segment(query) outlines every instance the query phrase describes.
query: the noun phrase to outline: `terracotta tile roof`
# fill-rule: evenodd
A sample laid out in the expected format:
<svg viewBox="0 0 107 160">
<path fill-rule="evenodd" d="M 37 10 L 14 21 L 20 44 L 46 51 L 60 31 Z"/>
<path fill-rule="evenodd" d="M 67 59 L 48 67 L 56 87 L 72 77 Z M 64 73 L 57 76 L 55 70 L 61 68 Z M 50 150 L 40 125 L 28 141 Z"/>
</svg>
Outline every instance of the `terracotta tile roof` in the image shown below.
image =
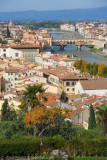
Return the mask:
<svg viewBox="0 0 107 160">
<path fill-rule="evenodd" d="M 58 95 L 48 93 L 46 94 L 45 95 L 46 99 L 47 97 L 47 102 L 43 102 L 44 105 L 47 106 L 55 106 L 53 105 L 60 103 L 56 100 L 60 98 L 57 96 Z"/>
<path fill-rule="evenodd" d="M 62 76 L 62 78 L 60 79 L 67 80 L 73 79 L 74 81 L 74 79 L 77 80 L 86 80 L 87 78 L 81 74 L 81 75 L 73 73 L 71 74 L 70 74 Z"/>
<path fill-rule="evenodd" d="M 17 97 L 17 94 L 18 93 L 9 91 L 1 94 L 3 96 L 10 94 L 16 95 Z"/>
<path fill-rule="evenodd" d="M 16 73 L 20 72 L 20 69 L 5 69 L 4 71 L 7 73 Z"/>
<path fill-rule="evenodd" d="M 75 94 L 77 95 L 67 95 L 67 96 L 70 100 L 74 100 L 82 97 L 81 96 L 80 94 Z"/>
<path fill-rule="evenodd" d="M 85 80 L 87 81 L 83 80 L 85 81 L 80 81 L 81 84 L 83 89 L 86 90 L 94 90 L 107 89 L 107 79 L 103 80 Z"/>
<path fill-rule="evenodd" d="M 84 102 L 85 105 L 90 105 L 96 102 L 96 100 L 94 99 L 90 99 Z"/>
<path fill-rule="evenodd" d="M 78 108 L 78 109 L 70 113 L 69 114 L 71 118 L 75 116 L 86 109 L 87 108 Z"/>
<path fill-rule="evenodd" d="M 78 100 L 80 101 L 74 102 L 71 104 L 77 108 L 79 108 L 83 106 L 85 104 L 81 101 L 83 100 Z"/>
<path fill-rule="evenodd" d="M 40 48 L 40 46 L 38 45 L 32 45 L 28 44 L 30 45 L 21 45 L 11 46 L 11 48 L 16 49 L 27 49 L 32 48 L 30 49 Z"/>
</svg>

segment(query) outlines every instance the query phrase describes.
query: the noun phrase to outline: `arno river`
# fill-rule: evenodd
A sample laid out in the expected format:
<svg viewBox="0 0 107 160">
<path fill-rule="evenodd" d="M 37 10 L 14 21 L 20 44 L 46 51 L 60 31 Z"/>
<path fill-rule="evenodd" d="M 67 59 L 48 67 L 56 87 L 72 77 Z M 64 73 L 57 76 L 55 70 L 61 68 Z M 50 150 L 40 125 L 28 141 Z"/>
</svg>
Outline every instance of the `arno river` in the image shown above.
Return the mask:
<svg viewBox="0 0 107 160">
<path fill-rule="evenodd" d="M 72 45 L 68 45 L 70 46 L 66 46 L 64 51 L 60 51 L 60 48 L 57 46 L 53 46 L 52 48 L 56 53 L 61 54 L 75 54 L 79 57 L 85 58 L 84 59 L 88 62 L 92 62 L 90 63 L 97 62 L 99 64 L 107 64 L 107 58 L 101 57 L 103 56 L 98 55 L 92 51 L 87 48 L 82 47 L 81 50 L 77 50 L 77 47 Z"/>
<path fill-rule="evenodd" d="M 74 45 L 69 45 L 65 47 L 64 50 L 65 51 L 60 51 L 60 47 L 56 46 L 53 46 L 52 49 L 58 54 L 75 54 L 79 57 L 82 57 L 83 58 L 88 62 L 94 63 L 95 62 L 99 64 L 107 64 L 107 58 L 101 56 L 95 53 L 90 49 L 86 47 L 82 47 L 81 50 L 77 50 L 77 47 Z M 60 38 L 59 34 L 57 33 L 56 32 L 54 38 Z M 54 35 L 53 33 L 52 35 Z"/>
</svg>

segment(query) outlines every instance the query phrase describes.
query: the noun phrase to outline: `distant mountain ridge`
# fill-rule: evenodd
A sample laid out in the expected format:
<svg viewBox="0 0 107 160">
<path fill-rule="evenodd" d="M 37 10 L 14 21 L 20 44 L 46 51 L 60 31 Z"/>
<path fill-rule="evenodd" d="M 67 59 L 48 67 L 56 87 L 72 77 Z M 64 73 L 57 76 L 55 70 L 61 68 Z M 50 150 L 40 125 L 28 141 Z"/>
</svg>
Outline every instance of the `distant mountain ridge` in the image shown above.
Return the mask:
<svg viewBox="0 0 107 160">
<path fill-rule="evenodd" d="M 103 19 L 107 20 L 107 6 L 105 7 L 96 8 L 84 9 L 80 9 L 64 10 L 58 10 L 42 11 L 38 11 L 34 10 L 28 11 L 10 12 L 0 12 L 0 20 L 75 20 L 79 19 L 84 20 L 97 20 L 95 19 L 99 20 Z"/>
</svg>

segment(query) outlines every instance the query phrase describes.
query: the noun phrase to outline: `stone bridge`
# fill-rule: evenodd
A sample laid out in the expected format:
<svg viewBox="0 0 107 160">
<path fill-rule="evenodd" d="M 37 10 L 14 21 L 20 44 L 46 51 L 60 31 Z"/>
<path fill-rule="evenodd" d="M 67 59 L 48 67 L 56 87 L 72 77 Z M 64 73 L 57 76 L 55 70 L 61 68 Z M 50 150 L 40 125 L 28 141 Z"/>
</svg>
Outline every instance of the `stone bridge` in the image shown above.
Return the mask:
<svg viewBox="0 0 107 160">
<path fill-rule="evenodd" d="M 64 47 L 70 44 L 76 45 L 78 49 L 81 49 L 82 46 L 86 46 L 90 45 L 90 46 L 94 47 L 94 39 L 89 39 L 75 38 L 69 38 L 65 39 L 64 37 L 64 39 L 62 38 L 60 39 L 53 39 L 52 42 L 53 45 L 60 46 L 60 50 L 64 50 Z"/>
</svg>

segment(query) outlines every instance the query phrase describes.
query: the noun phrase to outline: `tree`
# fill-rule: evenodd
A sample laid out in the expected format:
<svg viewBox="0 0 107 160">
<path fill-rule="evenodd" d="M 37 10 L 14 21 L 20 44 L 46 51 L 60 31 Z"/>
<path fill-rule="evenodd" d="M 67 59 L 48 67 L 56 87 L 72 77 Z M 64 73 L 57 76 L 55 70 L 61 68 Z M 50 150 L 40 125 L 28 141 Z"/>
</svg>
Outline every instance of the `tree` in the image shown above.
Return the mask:
<svg viewBox="0 0 107 160">
<path fill-rule="evenodd" d="M 46 103 L 47 99 L 44 95 L 46 89 L 44 89 L 42 83 L 41 85 L 37 85 L 33 84 L 35 85 L 30 86 L 32 85 L 28 85 L 24 91 L 23 92 L 23 96 L 21 105 L 18 107 L 20 108 L 22 112 L 27 112 L 31 110 L 36 106 L 41 106 L 39 107 L 43 106 L 43 101 L 45 101 Z M 36 137 L 36 125 L 34 128 L 34 137 Z"/>
<path fill-rule="evenodd" d="M 81 72 L 86 72 L 86 68 L 87 62 L 86 61 L 82 61 L 81 69 L 80 67 Z"/>
<path fill-rule="evenodd" d="M 90 73 L 91 67 L 91 63 L 87 63 L 86 68 L 87 72 Z"/>
<path fill-rule="evenodd" d="M 9 107 L 8 100 L 6 98 L 3 104 L 2 104 L 1 117 L 1 121 L 8 121 L 9 119 L 9 114 L 10 108 Z"/>
<path fill-rule="evenodd" d="M 19 106 L 21 110 L 21 111 L 26 112 L 35 107 L 36 106 L 43 106 L 43 103 L 41 102 L 45 101 L 46 103 L 47 99 L 44 95 L 46 89 L 44 89 L 42 83 L 41 85 L 37 85 L 33 84 L 35 85 L 28 85 L 23 92 L 23 96 L 21 105 Z"/>
<path fill-rule="evenodd" d="M 27 136 L 30 132 L 31 135 L 33 133 L 33 129 L 31 130 L 29 130 L 27 129 L 25 124 L 23 124 L 23 118 L 25 115 L 21 113 L 19 113 L 18 115 L 17 113 L 17 117 L 14 121 L 14 118 L 13 120 L 5 121 L 1 121 L 0 124 L 0 138 L 9 138 L 9 139 L 13 138 L 17 138 L 21 137 L 25 135 Z"/>
<path fill-rule="evenodd" d="M 98 71 L 98 64 L 96 62 L 92 64 L 93 71 L 93 75 L 97 75 Z"/>
<path fill-rule="evenodd" d="M 80 69 L 82 65 L 83 60 L 82 59 L 80 60 L 76 60 L 75 64 L 74 62 L 74 67 L 76 67 L 76 69 Z"/>
<path fill-rule="evenodd" d="M 48 108 L 44 106 L 43 107 L 37 106 L 32 109 L 32 110 L 25 114 L 24 121 L 25 125 L 26 123 L 27 128 L 33 128 L 38 125 L 39 125 L 40 129 L 39 137 L 41 145 L 46 151 L 50 151 L 49 150 L 45 144 L 43 142 L 42 136 L 44 132 L 44 131 L 48 129 L 49 130 L 54 129 L 57 121 L 56 122 L 58 115 L 60 115 L 62 111 L 61 108 Z"/>
<path fill-rule="evenodd" d="M 95 128 L 96 125 L 95 116 L 94 110 L 92 104 L 90 106 L 89 112 L 89 116 L 88 125 L 89 123 L 88 129 L 92 129 L 91 130 Z"/>
<path fill-rule="evenodd" d="M 102 76 L 107 78 L 107 65 L 105 65 L 102 70 Z"/>
<path fill-rule="evenodd" d="M 98 121 L 104 125 L 104 131 L 106 135 L 107 131 L 107 105 L 105 104 L 103 104 L 99 107 L 97 107 L 97 112 L 96 113 Z"/>
<path fill-rule="evenodd" d="M 102 76 L 102 72 L 104 67 L 104 64 L 100 64 L 98 68 L 98 75 L 101 76 Z"/>
<path fill-rule="evenodd" d="M 0 44 L 7 44 L 7 41 L 6 40 L 2 40 L 0 37 Z"/>
<path fill-rule="evenodd" d="M 22 43 L 21 42 L 21 40 L 19 39 L 17 39 L 12 42 Z"/>
<path fill-rule="evenodd" d="M 6 98 L 2 106 L 1 115 L 1 121 L 9 121 L 16 120 L 16 111 L 13 109 L 11 109 L 8 103 L 8 101 Z"/>
<path fill-rule="evenodd" d="M 8 38 L 12 37 L 10 36 L 10 32 L 8 26 L 7 27 L 7 38 Z"/>
</svg>

